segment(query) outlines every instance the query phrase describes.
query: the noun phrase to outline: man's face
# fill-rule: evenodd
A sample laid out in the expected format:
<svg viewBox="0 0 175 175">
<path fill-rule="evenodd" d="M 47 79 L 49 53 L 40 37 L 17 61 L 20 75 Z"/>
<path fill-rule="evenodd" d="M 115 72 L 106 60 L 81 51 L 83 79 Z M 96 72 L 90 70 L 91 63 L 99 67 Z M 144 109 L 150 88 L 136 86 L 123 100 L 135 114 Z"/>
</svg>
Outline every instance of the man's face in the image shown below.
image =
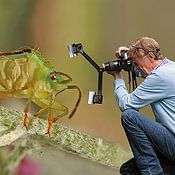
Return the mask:
<svg viewBox="0 0 175 175">
<path fill-rule="evenodd" d="M 137 68 L 141 70 L 146 76 L 150 74 L 153 69 L 153 60 L 154 59 L 150 58 L 149 54 L 143 56 L 142 57 L 138 55 L 134 55 L 134 56 L 135 57 L 131 58 L 136 67 Z"/>
</svg>

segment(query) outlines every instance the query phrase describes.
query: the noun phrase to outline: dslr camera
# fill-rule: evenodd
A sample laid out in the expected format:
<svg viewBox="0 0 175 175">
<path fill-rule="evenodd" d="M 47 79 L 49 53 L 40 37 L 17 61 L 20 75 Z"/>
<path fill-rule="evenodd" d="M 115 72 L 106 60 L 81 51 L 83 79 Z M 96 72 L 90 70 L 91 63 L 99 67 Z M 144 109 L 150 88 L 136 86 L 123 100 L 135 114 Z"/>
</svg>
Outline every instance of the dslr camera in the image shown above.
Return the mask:
<svg viewBox="0 0 175 175">
<path fill-rule="evenodd" d="M 129 80 L 129 85 L 131 81 L 133 78 L 133 90 L 135 87 L 136 81 L 134 78 L 136 76 L 132 76 L 132 79 L 130 77 L 130 72 L 134 75 L 135 75 L 133 69 L 132 70 L 133 65 L 131 60 L 128 55 L 128 50 L 122 50 L 120 53 L 120 55 L 117 60 L 115 60 L 109 61 L 103 64 L 102 63 L 102 67 L 97 64 L 88 54 L 84 51 L 81 43 L 75 44 L 77 43 L 72 43 L 74 44 L 69 44 L 68 47 L 70 57 L 72 58 L 78 55 L 79 54 L 83 55 L 83 56 L 96 70 L 98 74 L 98 89 L 97 93 L 94 91 L 90 91 L 89 94 L 88 100 L 88 104 L 102 104 L 103 97 L 102 92 L 103 73 L 103 72 L 108 71 L 116 71 L 120 72 L 122 69 L 128 72 Z"/>
<path fill-rule="evenodd" d="M 126 71 L 131 71 L 132 67 L 132 62 L 130 58 L 128 56 L 128 50 L 122 50 L 120 54 L 120 55 L 117 60 L 109 61 L 103 64 L 102 64 L 104 72 L 105 71 L 115 71 L 120 72 L 122 69 Z"/>
</svg>

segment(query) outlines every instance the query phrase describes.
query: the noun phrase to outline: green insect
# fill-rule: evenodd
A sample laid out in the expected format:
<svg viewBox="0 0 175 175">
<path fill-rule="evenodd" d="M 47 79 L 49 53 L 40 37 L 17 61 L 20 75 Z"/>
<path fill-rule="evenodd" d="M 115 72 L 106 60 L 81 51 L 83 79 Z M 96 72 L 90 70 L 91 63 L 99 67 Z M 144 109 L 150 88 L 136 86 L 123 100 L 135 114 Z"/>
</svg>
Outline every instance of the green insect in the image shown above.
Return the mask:
<svg viewBox="0 0 175 175">
<path fill-rule="evenodd" d="M 32 102 L 39 106 L 40 110 L 35 113 L 34 116 L 40 116 L 43 112 L 47 112 L 48 129 L 46 133 L 50 135 L 52 123 L 56 121 L 63 116 L 68 115 L 68 108 L 61 104 L 56 101 L 56 96 L 63 91 L 67 89 L 77 89 L 79 94 L 78 99 L 72 111 L 69 115 L 69 118 L 71 118 L 75 112 L 80 102 L 81 96 L 81 92 L 78 86 L 74 85 L 67 85 L 72 81 L 71 77 L 66 74 L 61 72 L 57 72 L 52 64 L 42 55 L 36 50 L 29 48 L 24 49 L 11 52 L 0 52 L 0 97 L 6 97 L 23 98 L 27 99 L 27 103 L 24 109 L 24 119 L 23 124 L 27 129 L 28 119 L 28 113 L 30 109 L 31 103 Z"/>
</svg>

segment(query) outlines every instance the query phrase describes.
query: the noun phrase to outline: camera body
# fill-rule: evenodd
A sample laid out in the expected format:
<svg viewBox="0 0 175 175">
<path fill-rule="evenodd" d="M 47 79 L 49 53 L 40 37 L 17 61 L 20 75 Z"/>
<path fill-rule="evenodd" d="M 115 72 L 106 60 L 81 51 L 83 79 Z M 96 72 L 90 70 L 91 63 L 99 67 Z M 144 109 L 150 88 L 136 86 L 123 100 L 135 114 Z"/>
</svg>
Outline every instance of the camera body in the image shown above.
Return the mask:
<svg viewBox="0 0 175 175">
<path fill-rule="evenodd" d="M 128 50 L 124 50 L 122 51 L 121 51 L 120 55 L 118 59 L 119 60 L 115 60 L 107 62 L 102 65 L 103 66 L 103 70 L 106 71 L 115 71 L 120 72 L 122 69 L 126 71 L 131 71 L 132 67 L 132 62 L 130 58 L 128 56 Z"/>
</svg>

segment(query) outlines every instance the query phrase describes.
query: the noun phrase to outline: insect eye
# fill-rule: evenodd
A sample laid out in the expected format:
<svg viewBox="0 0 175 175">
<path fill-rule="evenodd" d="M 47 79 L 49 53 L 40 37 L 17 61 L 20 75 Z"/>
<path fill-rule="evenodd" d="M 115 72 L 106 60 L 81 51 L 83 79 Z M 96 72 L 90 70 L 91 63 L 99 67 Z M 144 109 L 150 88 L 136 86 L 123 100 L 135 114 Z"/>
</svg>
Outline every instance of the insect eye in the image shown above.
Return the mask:
<svg viewBox="0 0 175 175">
<path fill-rule="evenodd" d="M 54 71 L 50 73 L 50 77 L 53 81 L 54 80 L 57 78 L 58 72 Z"/>
</svg>

